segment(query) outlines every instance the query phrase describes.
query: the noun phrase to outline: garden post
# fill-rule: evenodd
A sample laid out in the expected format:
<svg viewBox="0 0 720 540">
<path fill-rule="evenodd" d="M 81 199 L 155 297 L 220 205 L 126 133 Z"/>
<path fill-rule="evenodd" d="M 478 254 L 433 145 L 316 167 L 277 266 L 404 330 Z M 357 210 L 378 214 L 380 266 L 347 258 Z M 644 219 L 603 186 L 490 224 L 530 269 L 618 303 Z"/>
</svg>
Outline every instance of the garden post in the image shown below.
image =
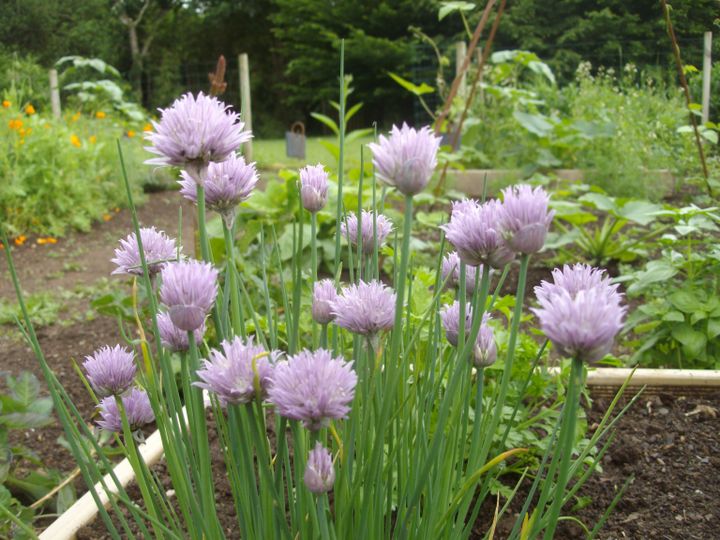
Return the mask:
<svg viewBox="0 0 720 540">
<path fill-rule="evenodd" d="M 703 124 L 707 123 L 709 120 L 710 91 L 711 85 L 711 68 L 712 64 L 711 59 L 712 37 L 712 32 L 704 32 L 703 65 L 702 99 L 702 120 Z"/>
<path fill-rule="evenodd" d="M 252 132 L 252 122 L 251 101 L 249 71 L 249 61 L 247 53 L 243 53 L 238 56 L 239 62 L 239 78 L 240 86 L 242 119 L 245 124 L 245 129 Z M 249 163 L 252 159 L 252 139 L 243 144 L 243 155 Z"/>
<path fill-rule="evenodd" d="M 58 81 L 58 74 L 56 69 L 50 69 L 49 72 L 50 92 L 51 106 L 53 115 L 56 119 L 61 117 L 61 108 L 59 88 Z"/>
<path fill-rule="evenodd" d="M 465 41 L 456 42 L 455 69 L 455 77 L 461 76 L 458 92 L 459 97 L 465 98 L 467 92 L 466 81 L 466 73 L 461 69 L 467 53 L 467 45 Z"/>
</svg>

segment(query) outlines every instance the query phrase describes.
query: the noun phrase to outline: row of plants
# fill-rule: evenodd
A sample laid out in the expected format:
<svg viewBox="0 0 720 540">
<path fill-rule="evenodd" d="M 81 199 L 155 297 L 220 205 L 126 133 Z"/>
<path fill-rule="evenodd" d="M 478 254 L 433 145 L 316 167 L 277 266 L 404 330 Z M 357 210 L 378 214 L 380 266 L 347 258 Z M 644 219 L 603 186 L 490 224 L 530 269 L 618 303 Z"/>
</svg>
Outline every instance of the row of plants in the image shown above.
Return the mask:
<svg viewBox="0 0 720 540">
<path fill-rule="evenodd" d="M 259 176 L 235 151 L 250 135 L 215 98 L 184 96 L 166 111 L 150 137 L 156 164 L 183 167 L 180 193 L 198 204 L 199 247 L 203 262 L 185 258 L 176 241 L 153 228 L 140 229 L 134 212 L 134 230 L 115 251 L 118 271 L 133 277 L 132 324 L 122 330 L 124 345 L 100 349 L 85 362 L 85 381 L 97 401 L 101 428 L 114 434 L 114 440 L 135 467 L 141 500 L 133 500 L 111 477 L 119 492 L 99 514 L 112 537 L 224 537 L 227 518 L 236 523 L 243 537 L 345 537 L 362 529 L 371 537 L 434 535 L 468 538 L 481 508 L 492 492 L 504 494 L 504 506 L 496 510 L 496 520 L 506 512 L 520 482 L 508 487 L 501 475 L 513 471 L 533 479 L 513 537 L 552 536 L 565 506 L 597 466 L 607 448 L 599 444 L 609 434 L 611 409 L 599 429 L 586 441 L 576 429 L 584 363 L 600 360 L 609 351 L 625 310 L 615 287 L 601 271 L 582 265 L 555 270 L 554 282 L 536 289 L 540 308 L 535 312 L 542 330 L 554 343 L 553 350 L 574 360 L 555 378 L 534 368 L 547 357 L 548 341 L 540 344 L 520 331 L 530 257 L 542 248 L 554 214 L 543 189 L 522 186 L 506 190 L 503 201 L 455 203 L 448 222 L 447 213 L 425 205 L 432 200 L 422 194 L 437 164 L 438 139 L 428 129 L 395 128 L 369 147 L 380 184 L 363 167 L 356 172 L 356 183 L 344 174 L 343 149 L 346 123 L 339 123 L 339 160 L 334 190 L 322 165 L 305 170 L 252 195 Z M 108 465 L 93 433 L 45 361 L 28 315 L 24 313 L 24 331 L 42 366 L 63 428 L 89 490 Z M 218 516 L 204 403 L 206 390 L 218 431 L 237 516 Z M 163 481 L 146 468 L 139 456 L 135 432 L 153 420 L 162 436 L 174 498 L 170 501 Z M 517 256 L 520 259 L 517 292 L 509 297 L 499 294 Z M 414 238 L 415 207 L 422 226 L 434 228 L 437 237 Z M 258 208 L 273 209 L 273 220 L 253 218 Z M 319 279 L 320 262 L 331 271 L 330 279 Z M 586 296 L 599 303 L 597 310 L 585 310 Z M 338 110 L 346 118 L 343 83 Z M 219 213 L 215 224 L 207 224 L 206 211 Z M 558 319 L 580 322 L 569 331 Z M 446 226 L 438 228 L 437 213 L 445 213 Z M 329 195 L 335 199 L 331 217 L 326 206 Z M 274 425 L 272 441 L 267 438 L 267 423 Z M 180 409 L 186 405 L 189 430 Z"/>
</svg>

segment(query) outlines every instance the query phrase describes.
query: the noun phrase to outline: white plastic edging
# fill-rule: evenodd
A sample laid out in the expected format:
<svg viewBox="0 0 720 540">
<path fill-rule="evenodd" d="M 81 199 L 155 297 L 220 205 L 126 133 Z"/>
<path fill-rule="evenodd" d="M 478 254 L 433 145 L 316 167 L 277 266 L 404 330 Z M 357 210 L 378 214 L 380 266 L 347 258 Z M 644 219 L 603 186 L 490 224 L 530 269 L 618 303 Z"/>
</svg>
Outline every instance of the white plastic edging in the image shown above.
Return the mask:
<svg viewBox="0 0 720 540">
<path fill-rule="evenodd" d="M 38 536 L 42 540 L 74 540 L 77 531 L 94 520 L 98 512 L 98 508 L 89 490 Z M 163 453 L 163 447 L 160 432 L 156 431 L 137 449 L 149 467 L 159 461 Z M 120 483 L 124 488 L 136 477 L 128 459 L 124 459 L 112 470 Z M 105 507 L 109 506 L 109 496 L 103 487 L 102 483 L 98 482 L 95 487 L 99 497 Z M 110 493 L 117 494 L 118 490 L 109 472 L 103 479 Z"/>
<path fill-rule="evenodd" d="M 630 384 L 634 386 L 655 386 L 706 387 L 720 387 L 720 370 L 667 369 L 637 368 L 633 374 Z M 621 386 L 634 370 L 627 368 L 590 368 L 588 371 L 587 384 L 591 386 Z M 549 368 L 553 372 L 557 372 L 559 368 Z"/>
</svg>

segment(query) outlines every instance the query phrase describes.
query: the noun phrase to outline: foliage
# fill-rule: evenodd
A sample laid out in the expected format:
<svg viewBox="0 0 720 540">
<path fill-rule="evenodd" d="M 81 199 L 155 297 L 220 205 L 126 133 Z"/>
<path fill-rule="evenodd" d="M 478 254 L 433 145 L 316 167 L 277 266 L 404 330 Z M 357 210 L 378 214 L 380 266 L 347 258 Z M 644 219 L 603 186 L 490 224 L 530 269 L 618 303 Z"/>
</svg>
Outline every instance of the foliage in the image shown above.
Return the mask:
<svg viewBox="0 0 720 540">
<path fill-rule="evenodd" d="M 62 478 L 58 471 L 46 468 L 38 456 L 10 433 L 39 429 L 52 423 L 53 419 L 52 415 L 53 403 L 51 398 L 41 396 L 40 384 L 37 378 L 31 372 L 22 372 L 16 377 L 6 375 L 7 392 L 0 394 L 0 504 L 24 524 L 31 526 L 36 518 L 41 515 L 43 508 L 30 505 L 43 497 L 59 484 Z M 56 497 L 51 498 L 46 505 L 51 512 L 61 513 L 73 503 L 76 497 L 73 485 L 69 484 L 60 489 Z M 28 538 L 25 533 L 3 513 L 0 517 L 0 534 L 4 538 Z"/>
<path fill-rule="evenodd" d="M 0 217 L 11 235 L 41 234 L 63 235 L 69 228 L 88 230 L 92 222 L 100 219 L 115 208 L 124 205 L 123 189 L 117 172 L 116 139 L 123 138 L 130 164 L 134 169 L 144 157 L 140 134 L 143 128 L 142 124 L 129 124 L 109 112 L 97 111 L 93 117 L 73 111 L 66 111 L 63 118 L 55 119 L 45 110 L 28 110 L 29 103 L 16 102 L 17 95 L 10 90 L 3 93 L 5 101 L 0 110 L 0 138 L 3 142 L 3 151 L 0 155 L 0 175 L 5 179 L 0 186 Z M 137 194 L 142 180 L 134 175 L 133 182 Z"/>
<path fill-rule="evenodd" d="M 648 260 L 643 267 L 623 272 L 621 279 L 627 288 L 629 298 L 637 298 L 644 302 L 629 318 L 627 326 L 632 332 L 627 344 L 635 350 L 630 362 L 654 367 L 701 368 L 720 369 L 720 282 L 720 250 L 718 246 L 718 234 L 720 230 L 720 215 L 717 208 L 702 209 L 695 206 L 665 210 L 664 215 L 673 220 L 672 229 L 660 238 L 661 251 L 659 257 Z"/>
</svg>

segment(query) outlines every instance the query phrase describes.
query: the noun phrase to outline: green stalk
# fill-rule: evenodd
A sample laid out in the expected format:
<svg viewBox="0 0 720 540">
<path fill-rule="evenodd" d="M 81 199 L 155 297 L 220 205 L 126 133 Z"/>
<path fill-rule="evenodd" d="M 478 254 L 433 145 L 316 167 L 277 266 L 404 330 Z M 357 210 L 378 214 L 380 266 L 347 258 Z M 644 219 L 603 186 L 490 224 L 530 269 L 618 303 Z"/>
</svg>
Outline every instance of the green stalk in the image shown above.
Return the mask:
<svg viewBox="0 0 720 540">
<path fill-rule="evenodd" d="M 340 264 L 341 242 L 341 231 L 339 225 L 341 222 L 341 215 L 343 196 L 344 156 L 344 150 L 345 130 L 346 126 L 345 119 L 345 109 L 346 103 L 344 73 L 344 50 L 345 46 L 343 38 L 340 43 L 340 61 L 339 84 L 340 93 L 339 98 L 339 120 L 338 124 L 339 130 L 338 178 L 338 188 L 336 208 L 336 222 L 335 247 L 334 272 L 337 273 Z"/>
<path fill-rule="evenodd" d="M 311 280 L 310 287 L 311 295 L 314 290 L 314 286 L 317 281 L 318 268 L 317 257 L 317 213 L 312 211 L 311 216 Z M 317 347 L 317 322 L 312 318 L 312 343 L 313 347 Z"/>
<path fill-rule="evenodd" d="M 572 452 L 575 436 L 575 429 L 580 395 L 583 385 L 583 361 L 575 357 L 572 361 L 572 366 L 565 403 L 563 407 L 563 420 L 560 435 L 560 446 L 561 458 L 559 472 L 550 513 L 550 520 L 544 535 L 544 540 L 552 540 L 557 523 L 564 501 L 564 493 L 569 477 L 569 473 L 572 462 Z M 552 481 L 549 477 L 545 481 Z"/>
<path fill-rule="evenodd" d="M 222 219 L 226 253 L 226 261 L 228 273 L 230 292 L 230 308 L 233 334 L 245 337 L 245 330 L 240 301 L 237 270 L 235 266 L 234 249 L 234 240 L 231 228 L 227 223 L 225 219 Z"/>
<path fill-rule="evenodd" d="M 207 232 L 206 219 L 205 193 L 204 186 L 198 183 L 197 186 L 197 209 L 199 237 L 202 260 L 213 264 Z M 218 301 L 213 305 L 212 314 L 218 341 L 222 341 L 224 335 L 221 316 Z"/>
</svg>

